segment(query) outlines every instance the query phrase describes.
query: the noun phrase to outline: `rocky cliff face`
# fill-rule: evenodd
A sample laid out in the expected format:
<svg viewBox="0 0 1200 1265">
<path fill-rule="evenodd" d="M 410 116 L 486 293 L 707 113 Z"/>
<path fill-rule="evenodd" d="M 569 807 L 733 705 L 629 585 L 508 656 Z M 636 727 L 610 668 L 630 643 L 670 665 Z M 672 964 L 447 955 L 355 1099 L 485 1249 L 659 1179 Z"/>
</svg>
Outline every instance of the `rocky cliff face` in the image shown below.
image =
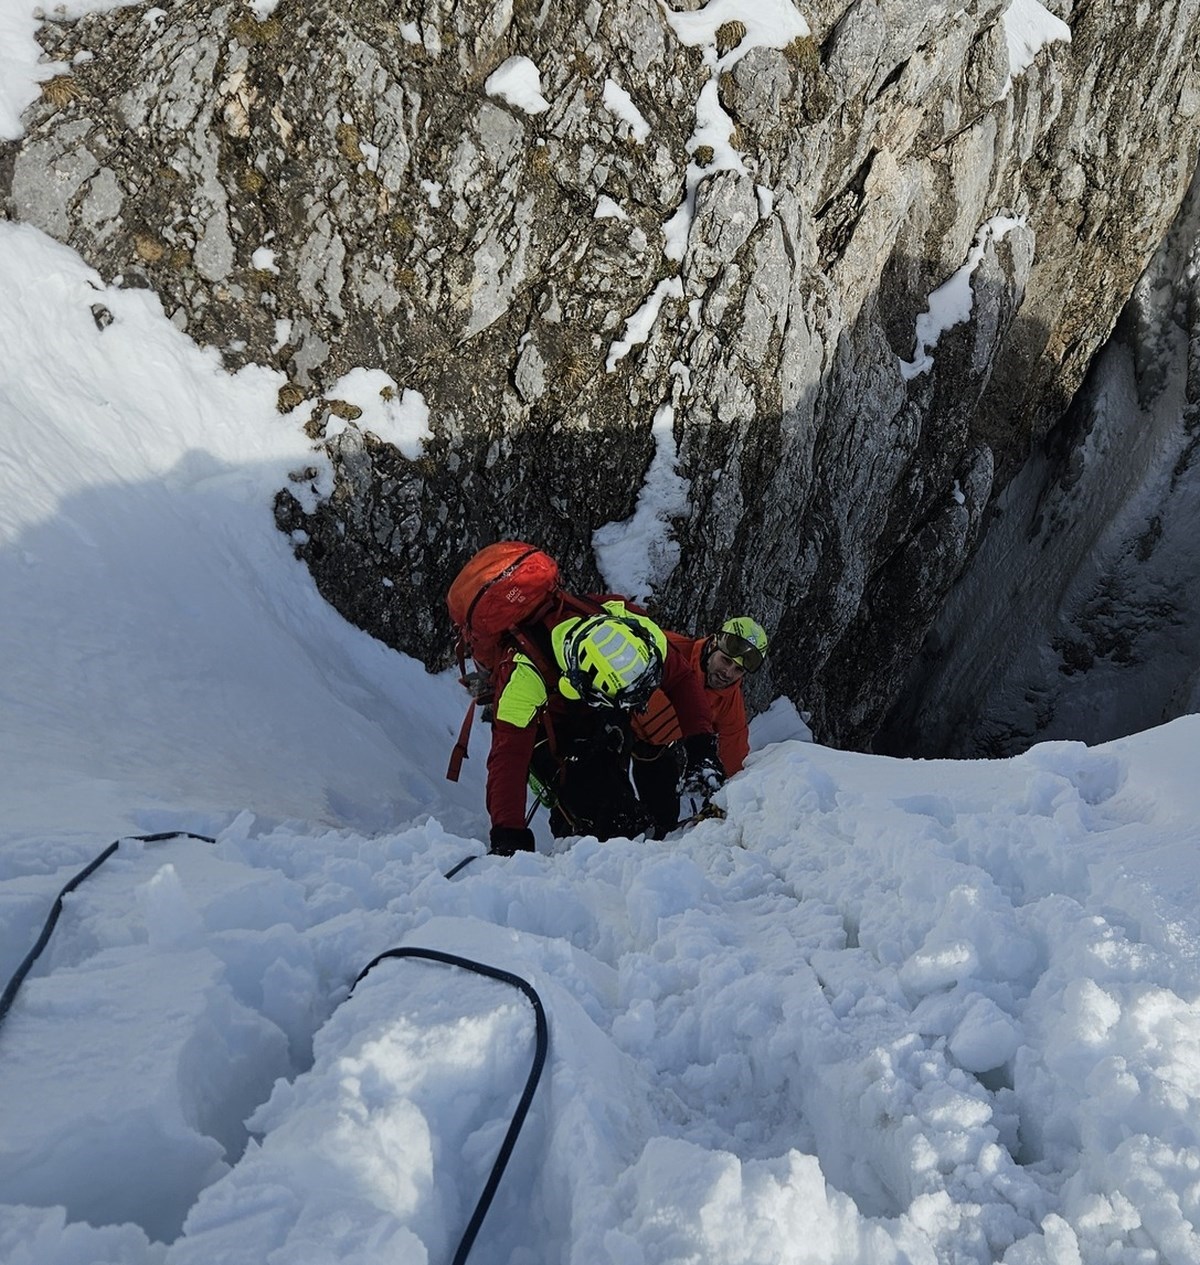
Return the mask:
<svg viewBox="0 0 1200 1265">
<path fill-rule="evenodd" d="M 275 509 L 330 602 L 384 641 L 438 663 L 446 650 L 443 591 L 466 555 L 497 535 L 532 537 L 554 551 L 579 587 L 599 583 L 592 533 L 633 513 L 649 466 L 664 457 L 681 484 L 652 606 L 674 626 L 700 628 L 734 610 L 757 613 L 781 647 L 755 687 L 796 696 L 826 742 L 868 742 L 978 537 L 985 511 L 1065 409 L 1181 204 L 1200 148 L 1200 2 L 981 0 L 939 7 L 908 0 L 762 0 L 704 8 L 687 0 L 415 0 L 241 5 L 185 0 L 168 8 L 132 7 L 42 26 L 43 46 L 62 65 L 0 163 L 6 211 L 73 245 L 106 276 L 156 289 L 173 320 L 229 361 L 274 364 L 286 375 L 279 408 L 333 459 L 333 494 L 313 513 L 284 488 Z M 353 368 L 385 371 L 376 411 L 341 398 Z M 419 403 L 420 435 L 404 444 L 376 420 L 401 400 Z"/>
<path fill-rule="evenodd" d="M 1200 706 L 1200 349 L 1200 176 L 1066 415 L 995 502 L 981 547 L 941 610 L 892 717 L 876 739 L 880 748 L 910 754 L 1008 755 L 1044 739 L 1107 740 L 1155 726 Z"/>
</svg>

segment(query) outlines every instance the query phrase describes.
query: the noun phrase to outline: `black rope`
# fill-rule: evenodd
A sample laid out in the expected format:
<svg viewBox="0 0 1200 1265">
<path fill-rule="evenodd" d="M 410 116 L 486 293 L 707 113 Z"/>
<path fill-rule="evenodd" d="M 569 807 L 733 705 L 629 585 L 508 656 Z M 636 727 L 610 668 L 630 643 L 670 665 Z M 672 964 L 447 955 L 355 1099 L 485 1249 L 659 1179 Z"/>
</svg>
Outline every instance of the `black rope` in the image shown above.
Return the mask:
<svg viewBox="0 0 1200 1265">
<path fill-rule="evenodd" d="M 487 1181 L 453 1259 L 453 1265 L 463 1265 L 494 1197 L 528 1112 L 545 1063 L 548 1047 L 548 1026 L 540 997 L 527 981 L 504 970 L 440 951 L 416 948 L 396 948 L 378 955 L 357 976 L 350 992 L 380 962 L 388 958 L 414 957 L 453 965 L 516 987 L 526 996 L 534 1009 L 536 1042 L 534 1059 L 518 1104 Z M 118 849 L 122 840 L 118 839 L 109 845 L 63 887 L 55 900 L 37 941 L 0 995 L 0 1024 L 5 1019 L 22 983 L 45 948 L 63 909 L 64 898 L 82 883 Z M 183 837 L 214 844 L 216 839 L 185 831 L 170 831 L 148 835 L 122 837 L 148 843 Z M 451 877 L 478 857 L 470 855 L 454 867 L 446 877 Z"/>
<path fill-rule="evenodd" d="M 496 1192 L 531 1104 L 546 1059 L 548 1044 L 548 1029 L 544 1010 L 538 994 L 528 982 L 516 975 L 495 967 L 439 951 L 419 948 L 396 948 L 380 954 L 357 976 L 351 991 L 379 961 L 389 958 L 416 957 L 456 966 L 519 988 L 531 1003 L 535 1013 L 536 1045 L 533 1062 L 522 1094 L 487 1181 L 453 1259 L 452 1265 L 463 1265 L 476 1237 Z"/>
<path fill-rule="evenodd" d="M 447 880 L 453 878 L 469 864 L 475 860 L 479 859 L 478 855 L 472 854 L 464 858 L 449 870 L 444 876 Z"/>
<path fill-rule="evenodd" d="M 118 849 L 121 839 L 113 842 L 61 889 L 53 905 L 37 941 L 18 968 L 0 996 L 0 1023 L 4 1021 L 22 983 L 47 944 L 63 908 L 63 899 L 86 879 Z M 186 837 L 210 843 L 216 842 L 212 838 L 185 831 L 172 831 L 140 836 L 123 836 L 143 842 L 156 842 L 179 837 Z"/>
</svg>

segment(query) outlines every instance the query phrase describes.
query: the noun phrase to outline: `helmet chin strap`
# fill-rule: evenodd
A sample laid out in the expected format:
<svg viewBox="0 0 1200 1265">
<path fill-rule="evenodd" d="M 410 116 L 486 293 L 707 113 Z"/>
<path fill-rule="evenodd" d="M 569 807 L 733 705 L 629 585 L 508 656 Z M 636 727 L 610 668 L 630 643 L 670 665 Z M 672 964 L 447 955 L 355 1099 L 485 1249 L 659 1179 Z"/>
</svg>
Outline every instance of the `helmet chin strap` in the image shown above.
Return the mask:
<svg viewBox="0 0 1200 1265">
<path fill-rule="evenodd" d="M 711 656 L 716 644 L 715 639 L 715 635 L 710 634 L 705 640 L 702 647 L 700 659 L 700 664 L 702 672 L 707 674 Z"/>
</svg>

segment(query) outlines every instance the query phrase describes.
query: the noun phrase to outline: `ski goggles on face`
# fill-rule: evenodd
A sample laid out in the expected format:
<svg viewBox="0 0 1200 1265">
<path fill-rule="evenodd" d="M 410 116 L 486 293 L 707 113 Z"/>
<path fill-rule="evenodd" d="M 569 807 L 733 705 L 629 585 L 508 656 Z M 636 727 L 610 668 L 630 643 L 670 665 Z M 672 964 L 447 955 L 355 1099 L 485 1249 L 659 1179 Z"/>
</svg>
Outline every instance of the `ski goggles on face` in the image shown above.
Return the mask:
<svg viewBox="0 0 1200 1265">
<path fill-rule="evenodd" d="M 730 632 L 723 630 L 715 634 L 715 646 L 724 655 L 735 662 L 746 671 L 752 673 L 758 671 L 763 662 L 763 652 L 749 640 Z"/>
</svg>

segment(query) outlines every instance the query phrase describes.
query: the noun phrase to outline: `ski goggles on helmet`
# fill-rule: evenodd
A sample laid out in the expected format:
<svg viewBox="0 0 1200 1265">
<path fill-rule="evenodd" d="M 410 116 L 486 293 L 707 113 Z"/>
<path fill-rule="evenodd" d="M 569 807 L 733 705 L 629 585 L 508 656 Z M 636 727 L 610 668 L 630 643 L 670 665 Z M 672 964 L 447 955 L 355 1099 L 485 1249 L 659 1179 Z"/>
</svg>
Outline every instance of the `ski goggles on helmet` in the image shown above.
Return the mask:
<svg viewBox="0 0 1200 1265">
<path fill-rule="evenodd" d="M 734 633 L 723 629 L 714 635 L 715 646 L 724 655 L 735 662 L 747 672 L 756 673 L 762 665 L 764 656 L 762 650 L 749 640 Z"/>
</svg>

